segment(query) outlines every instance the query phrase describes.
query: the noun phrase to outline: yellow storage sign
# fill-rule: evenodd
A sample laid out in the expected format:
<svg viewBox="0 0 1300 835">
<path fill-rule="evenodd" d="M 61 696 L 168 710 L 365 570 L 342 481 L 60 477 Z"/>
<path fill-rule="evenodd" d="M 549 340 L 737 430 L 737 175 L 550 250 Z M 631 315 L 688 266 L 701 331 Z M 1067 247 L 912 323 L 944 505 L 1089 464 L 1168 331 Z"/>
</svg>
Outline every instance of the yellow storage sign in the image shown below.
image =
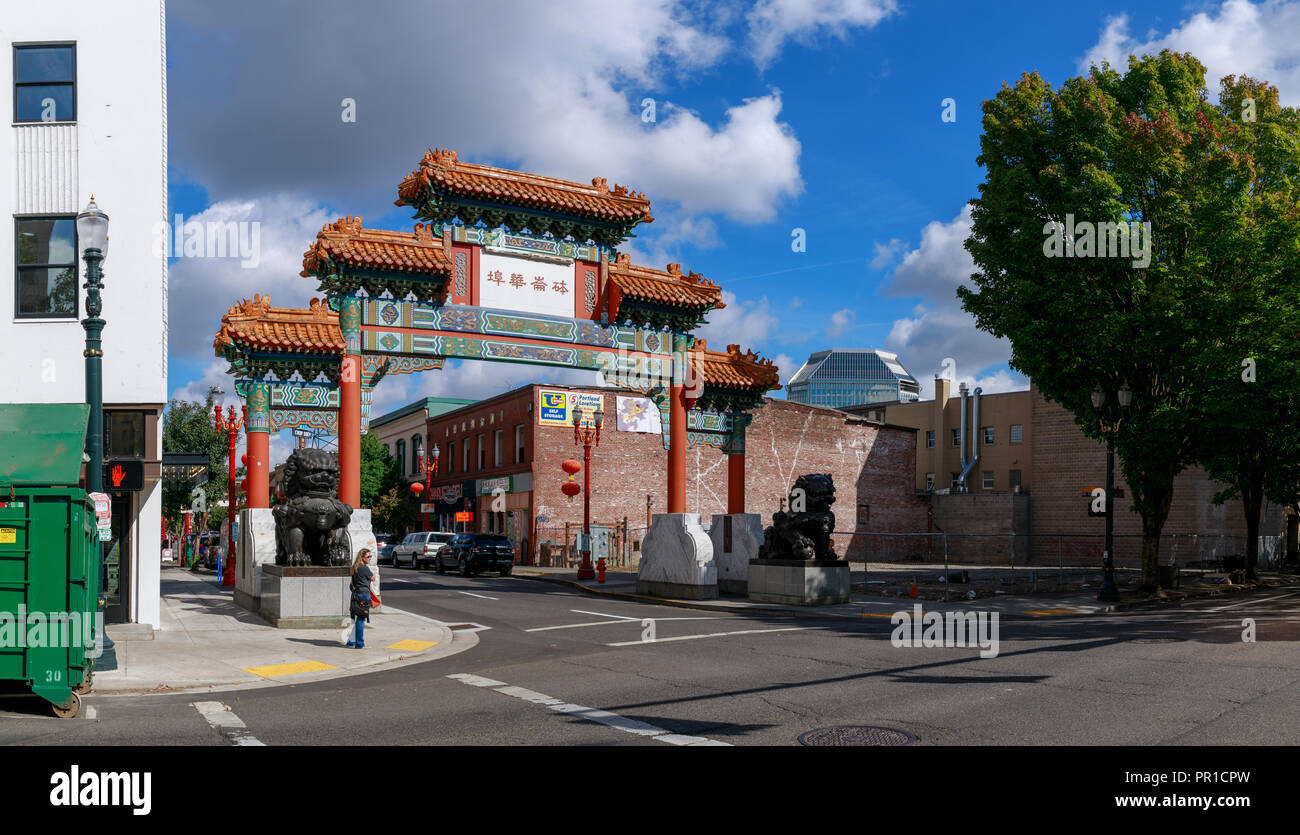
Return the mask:
<svg viewBox="0 0 1300 835">
<path fill-rule="evenodd" d="M 16 528 L 6 528 L 0 527 L 0 544 L 16 544 Z"/>
</svg>

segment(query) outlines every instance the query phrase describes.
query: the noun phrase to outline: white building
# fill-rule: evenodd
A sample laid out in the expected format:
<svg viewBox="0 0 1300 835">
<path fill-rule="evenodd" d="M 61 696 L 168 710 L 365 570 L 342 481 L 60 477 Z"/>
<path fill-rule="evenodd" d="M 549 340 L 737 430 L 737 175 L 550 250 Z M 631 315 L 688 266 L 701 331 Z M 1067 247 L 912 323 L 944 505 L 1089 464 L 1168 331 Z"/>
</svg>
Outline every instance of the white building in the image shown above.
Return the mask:
<svg viewBox="0 0 1300 835">
<path fill-rule="evenodd" d="M 85 292 L 73 275 L 85 277 L 76 244 L 75 217 L 92 196 L 110 219 L 108 256 L 104 264 L 103 398 L 105 410 L 105 458 L 141 458 L 146 466 L 142 492 L 113 494 L 114 539 L 105 559 L 109 567 L 107 620 L 159 625 L 159 580 L 162 487 L 160 420 L 167 392 L 167 261 L 154 241 L 158 223 L 167 218 L 165 4 L 162 0 L 109 3 L 91 0 L 42 0 L 7 5 L 0 22 L 0 42 L 7 53 L 0 62 L 0 86 L 10 98 L 11 130 L 0 135 L 0 213 L 13 231 L 0 235 L 0 262 L 9 277 L 0 296 L 0 402 L 85 402 L 84 343 Z"/>
</svg>

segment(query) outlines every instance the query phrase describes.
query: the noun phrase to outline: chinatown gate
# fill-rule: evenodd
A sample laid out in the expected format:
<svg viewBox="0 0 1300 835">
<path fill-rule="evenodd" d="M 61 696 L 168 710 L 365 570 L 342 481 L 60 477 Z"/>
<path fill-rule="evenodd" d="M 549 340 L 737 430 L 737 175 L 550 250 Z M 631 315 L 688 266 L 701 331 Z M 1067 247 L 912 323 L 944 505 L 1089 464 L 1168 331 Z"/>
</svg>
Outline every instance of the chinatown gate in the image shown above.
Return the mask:
<svg viewBox="0 0 1300 835">
<path fill-rule="evenodd" d="M 765 392 L 779 387 L 777 367 L 732 344 L 725 353 L 712 351 L 691 333 L 710 310 L 723 307 L 719 286 L 672 263 L 665 271 L 635 265 L 616 249 L 639 223 L 652 222 L 648 198 L 596 177 L 590 185 L 463 162 L 450 149 L 427 152 L 417 169 L 399 183 L 397 205 L 411 206 L 418 221 L 411 233 L 369 229 L 353 216 L 326 225 L 304 256 L 302 276 L 317 279 L 323 298 L 302 309 L 272 307 L 270 297 L 259 295 L 229 308 L 214 339 L 215 354 L 227 360 L 247 409 L 248 508 L 268 508 L 269 435 L 284 428 L 319 429 L 338 436 L 341 502 L 360 507 L 360 438 L 368 424 L 371 392 L 384 376 L 442 368 L 447 358 L 510 362 L 600 371 L 606 384 L 639 390 L 660 406 L 666 453 L 666 513 L 656 515 L 644 544 L 639 584 L 646 592 L 698 597 L 716 595 L 717 575 L 712 546 L 697 514 L 686 514 L 686 451 L 693 445 L 717 446 L 728 455 L 728 514 L 744 514 L 741 529 L 760 532 L 757 515 L 744 513 L 745 427 Z"/>
</svg>

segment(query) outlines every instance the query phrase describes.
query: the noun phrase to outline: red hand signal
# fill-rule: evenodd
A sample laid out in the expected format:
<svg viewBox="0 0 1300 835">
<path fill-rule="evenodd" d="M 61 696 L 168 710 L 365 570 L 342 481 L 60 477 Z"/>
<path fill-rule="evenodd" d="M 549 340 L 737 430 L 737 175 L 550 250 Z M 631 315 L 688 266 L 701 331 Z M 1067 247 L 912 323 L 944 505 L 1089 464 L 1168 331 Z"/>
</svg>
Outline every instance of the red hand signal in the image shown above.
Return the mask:
<svg viewBox="0 0 1300 835">
<path fill-rule="evenodd" d="M 120 465 L 116 465 L 112 468 L 111 475 L 112 487 L 120 487 L 125 477 L 125 473 Z"/>
</svg>

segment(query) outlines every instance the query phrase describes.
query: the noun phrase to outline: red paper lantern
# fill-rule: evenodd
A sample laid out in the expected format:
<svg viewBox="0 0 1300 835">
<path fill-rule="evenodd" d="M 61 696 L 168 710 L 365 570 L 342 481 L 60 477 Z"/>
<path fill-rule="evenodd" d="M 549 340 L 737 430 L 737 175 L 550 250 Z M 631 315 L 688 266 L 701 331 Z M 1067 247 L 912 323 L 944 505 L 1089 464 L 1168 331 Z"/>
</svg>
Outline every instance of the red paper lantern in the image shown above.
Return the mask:
<svg viewBox="0 0 1300 835">
<path fill-rule="evenodd" d="M 410 488 L 413 493 L 418 496 L 422 493 L 424 489 L 424 485 L 420 483 L 416 482 L 416 483 L 411 484 Z"/>
<path fill-rule="evenodd" d="M 561 489 L 563 493 L 571 498 L 579 494 L 582 488 L 579 484 L 573 481 L 567 481 L 562 484 Z"/>
<path fill-rule="evenodd" d="M 249 478 L 244 478 L 240 483 L 240 487 L 246 494 L 249 490 Z"/>
<path fill-rule="evenodd" d="M 246 453 L 242 455 L 240 460 L 243 465 L 247 466 L 248 462 L 248 457 Z"/>
<path fill-rule="evenodd" d="M 571 476 L 581 471 L 582 467 L 581 463 L 573 459 L 569 459 L 562 462 L 562 467 L 563 471 Z"/>
</svg>

